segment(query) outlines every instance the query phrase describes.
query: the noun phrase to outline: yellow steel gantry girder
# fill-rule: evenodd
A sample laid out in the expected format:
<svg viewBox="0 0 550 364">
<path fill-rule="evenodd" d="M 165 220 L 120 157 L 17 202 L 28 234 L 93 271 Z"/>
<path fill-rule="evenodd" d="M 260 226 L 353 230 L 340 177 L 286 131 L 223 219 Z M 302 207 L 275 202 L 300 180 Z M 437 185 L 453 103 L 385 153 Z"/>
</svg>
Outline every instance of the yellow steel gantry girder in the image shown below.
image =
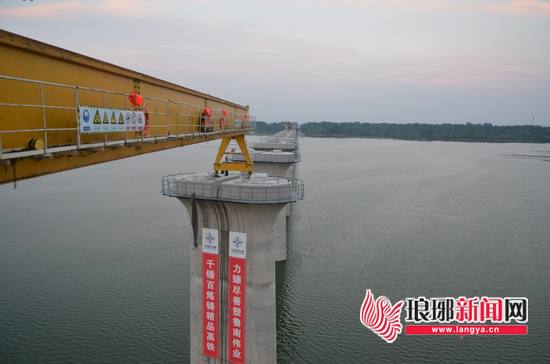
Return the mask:
<svg viewBox="0 0 550 364">
<path fill-rule="evenodd" d="M 108 63 L 8 32 L 0 30 L 0 184 L 37 176 L 162 150 L 231 136 L 242 135 L 253 129 L 254 125 L 249 120 L 249 108 L 232 102 Z M 133 110 L 128 98 L 130 92 L 137 90 L 143 97 L 149 119 L 147 131 L 129 130 L 87 133 L 80 130 L 79 107 L 93 107 L 117 110 Z M 201 114 L 206 107 L 212 111 L 212 120 L 207 131 Z"/>
</svg>

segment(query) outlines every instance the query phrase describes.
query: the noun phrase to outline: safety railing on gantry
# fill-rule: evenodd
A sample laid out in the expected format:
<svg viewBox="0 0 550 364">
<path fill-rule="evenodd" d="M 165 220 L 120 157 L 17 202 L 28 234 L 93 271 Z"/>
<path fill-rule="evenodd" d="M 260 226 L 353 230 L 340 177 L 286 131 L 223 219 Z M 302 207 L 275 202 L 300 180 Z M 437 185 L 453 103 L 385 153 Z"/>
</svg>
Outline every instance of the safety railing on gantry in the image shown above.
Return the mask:
<svg viewBox="0 0 550 364">
<path fill-rule="evenodd" d="M 128 93 L 96 88 L 0 75 L 0 87 L 11 91 L 1 93 L 0 106 L 0 160 L 36 156 L 51 156 L 56 153 L 143 143 L 156 143 L 164 141 L 234 133 L 244 131 L 251 131 L 255 129 L 255 118 L 235 107 L 224 109 L 210 108 L 211 114 L 207 118 L 200 114 L 204 107 L 182 102 L 142 95 L 146 108 L 147 122 L 144 130 L 136 131 L 131 130 L 87 133 L 81 133 L 79 109 L 83 104 L 95 108 L 133 110 Z M 30 144 L 37 140 L 41 141 L 37 144 Z"/>
</svg>

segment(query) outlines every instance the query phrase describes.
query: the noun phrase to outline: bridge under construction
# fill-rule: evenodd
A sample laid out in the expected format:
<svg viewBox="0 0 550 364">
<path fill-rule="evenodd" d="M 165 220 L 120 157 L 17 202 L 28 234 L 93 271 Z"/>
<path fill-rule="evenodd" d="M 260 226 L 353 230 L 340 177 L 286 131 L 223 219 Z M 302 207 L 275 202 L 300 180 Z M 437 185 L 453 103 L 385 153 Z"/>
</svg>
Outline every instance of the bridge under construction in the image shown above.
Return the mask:
<svg viewBox="0 0 550 364">
<path fill-rule="evenodd" d="M 190 355 L 192 363 L 277 363 L 275 262 L 287 259 L 287 223 L 292 214 L 290 204 L 304 198 L 304 183 L 295 177 L 295 163 L 300 161 L 297 124 L 288 123 L 285 129 L 274 136 L 258 140 L 249 151 L 244 135 L 256 128 L 248 107 L 11 33 L 0 30 L 0 184 L 17 180 L 209 140 L 222 139 L 210 173 L 191 173 L 163 176 L 161 184 L 161 194 L 177 198 L 187 208 L 193 229 L 191 260 L 191 316 Z"/>
</svg>

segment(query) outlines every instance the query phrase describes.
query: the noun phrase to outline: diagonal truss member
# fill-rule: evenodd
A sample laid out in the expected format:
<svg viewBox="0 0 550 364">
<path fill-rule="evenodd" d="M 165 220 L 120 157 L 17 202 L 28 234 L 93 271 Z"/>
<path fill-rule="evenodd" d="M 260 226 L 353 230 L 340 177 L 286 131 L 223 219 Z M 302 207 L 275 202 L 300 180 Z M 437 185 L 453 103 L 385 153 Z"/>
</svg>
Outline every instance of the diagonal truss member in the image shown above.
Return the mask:
<svg viewBox="0 0 550 364">
<path fill-rule="evenodd" d="M 243 135 L 231 136 L 223 137 L 221 141 L 215 161 L 213 165 L 216 175 L 220 172 L 227 174 L 229 171 L 248 172 L 249 175 L 252 174 L 253 168 L 253 163 L 248 150 L 245 140 L 245 136 Z M 235 139 L 239 147 L 241 152 L 244 157 L 244 161 L 234 162 L 221 162 L 224 154 L 232 139 Z"/>
</svg>

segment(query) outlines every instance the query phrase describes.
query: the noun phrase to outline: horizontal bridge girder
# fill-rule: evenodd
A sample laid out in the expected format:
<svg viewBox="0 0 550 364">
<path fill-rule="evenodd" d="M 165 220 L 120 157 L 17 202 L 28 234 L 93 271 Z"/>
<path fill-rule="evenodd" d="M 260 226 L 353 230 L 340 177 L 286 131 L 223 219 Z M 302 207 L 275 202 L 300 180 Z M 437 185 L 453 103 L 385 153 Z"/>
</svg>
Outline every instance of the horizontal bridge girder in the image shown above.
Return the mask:
<svg viewBox="0 0 550 364">
<path fill-rule="evenodd" d="M 73 155 L 67 154 L 67 148 L 61 149 L 56 154 L 56 149 L 50 150 L 47 158 L 39 151 L 33 151 L 32 155 L 20 155 L 19 158 L 8 158 L 5 153 L 1 159 L 6 163 L 0 164 L 0 184 L 7 183 L 14 181 L 86 166 L 163 150 L 218 139 L 228 135 L 241 135 L 247 131 L 241 130 L 223 134 L 198 134 L 195 136 L 179 139 L 168 139 L 160 140 L 155 143 L 139 143 L 123 144 L 115 148 L 109 145 L 100 149 L 95 146 L 95 148 L 70 149 L 75 152 Z"/>
</svg>

